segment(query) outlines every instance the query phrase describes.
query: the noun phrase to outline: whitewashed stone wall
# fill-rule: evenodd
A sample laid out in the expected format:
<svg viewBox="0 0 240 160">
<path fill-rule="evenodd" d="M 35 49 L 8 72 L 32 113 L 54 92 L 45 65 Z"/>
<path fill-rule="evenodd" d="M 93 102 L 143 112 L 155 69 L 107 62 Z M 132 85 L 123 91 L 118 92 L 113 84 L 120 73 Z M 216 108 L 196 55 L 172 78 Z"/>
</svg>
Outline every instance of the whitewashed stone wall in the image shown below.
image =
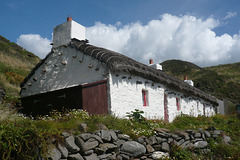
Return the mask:
<svg viewBox="0 0 240 160">
<path fill-rule="evenodd" d="M 149 119 L 159 119 L 163 118 L 164 114 L 163 102 L 164 94 L 164 88 L 160 85 L 156 83 L 155 82 L 153 87 L 152 84 L 149 80 L 150 83 L 145 83 L 146 79 L 136 76 L 131 76 L 127 74 L 119 74 L 119 76 L 116 76 L 116 74 L 111 74 L 109 80 L 110 87 L 111 109 L 111 113 L 119 117 L 120 117 L 124 118 L 126 116 L 126 112 L 130 112 L 136 109 L 143 110 L 145 115 L 144 116 Z M 142 97 L 142 91 L 143 89 L 148 91 L 149 102 L 149 106 L 143 106 Z M 136 83 L 137 81 L 142 82 L 142 84 L 138 84 Z M 123 80 L 123 77 L 127 77 L 125 78 Z"/>
<path fill-rule="evenodd" d="M 181 93 L 177 91 L 170 90 L 165 86 L 161 84 L 150 81 L 140 77 L 127 74 L 119 73 L 111 73 L 109 77 L 110 91 L 109 90 L 111 102 L 111 113 L 116 116 L 124 118 L 126 116 L 126 112 L 130 112 L 138 109 L 144 111 L 144 116 L 149 119 L 164 119 L 164 92 L 167 92 L 168 108 L 169 122 L 173 121 L 175 117 L 181 114 L 187 114 L 193 116 L 204 115 L 204 104 L 205 106 L 205 116 L 211 116 L 215 114 L 214 107 L 205 101 L 197 97 L 192 96 L 186 97 L 184 93 Z M 149 106 L 143 106 L 142 94 L 142 90 L 147 90 L 148 94 Z M 177 109 L 176 96 L 179 100 L 180 110 Z M 142 82 L 141 84 L 137 84 L 137 82 Z"/>
<path fill-rule="evenodd" d="M 203 105 L 204 102 L 200 100 L 199 99 L 195 100 L 191 98 L 185 98 L 184 100 L 183 98 L 182 105 L 182 112 L 183 114 L 187 114 L 193 116 L 203 115 L 204 113 L 203 109 L 204 109 Z"/>
<path fill-rule="evenodd" d="M 203 100 L 193 96 L 188 97 L 184 97 L 184 95 L 178 92 L 174 91 L 175 95 L 173 94 L 168 94 L 168 99 L 169 117 L 169 121 L 173 121 L 175 117 L 181 114 L 186 114 L 188 115 L 198 117 L 196 116 L 204 115 L 204 105 L 206 106 L 205 109 L 205 115 L 207 116 L 211 116 L 215 114 L 214 108 L 212 106 L 211 109 L 210 111 L 210 107 L 211 105 L 206 102 Z M 180 100 L 179 102 L 180 108 L 180 110 L 177 110 L 176 102 L 176 98 L 177 96 Z"/>
<path fill-rule="evenodd" d="M 215 111 L 214 107 L 209 104 L 208 103 L 205 107 L 205 115 L 209 117 L 210 116 L 211 116 L 215 115 Z"/>
<path fill-rule="evenodd" d="M 67 48 L 63 47 L 57 47 L 54 51 L 47 59 L 44 64 L 41 65 L 35 72 L 34 76 L 30 78 L 24 87 L 27 89 L 22 89 L 21 93 L 21 97 L 24 97 L 37 94 L 66 88 L 80 85 L 81 84 L 93 82 L 105 79 L 107 78 L 105 72 L 107 73 L 105 65 L 96 60 L 89 56 L 84 54 L 78 50 L 68 47 Z"/>
<path fill-rule="evenodd" d="M 169 121 L 172 122 L 176 116 L 180 115 L 182 110 L 181 109 L 180 110 L 177 110 L 176 100 L 176 96 L 172 94 L 168 94 L 168 109 Z M 180 103 L 180 107 L 181 108 L 181 100 L 182 102 L 181 98 L 179 102 Z M 179 97 L 178 94 L 177 97 Z"/>
</svg>

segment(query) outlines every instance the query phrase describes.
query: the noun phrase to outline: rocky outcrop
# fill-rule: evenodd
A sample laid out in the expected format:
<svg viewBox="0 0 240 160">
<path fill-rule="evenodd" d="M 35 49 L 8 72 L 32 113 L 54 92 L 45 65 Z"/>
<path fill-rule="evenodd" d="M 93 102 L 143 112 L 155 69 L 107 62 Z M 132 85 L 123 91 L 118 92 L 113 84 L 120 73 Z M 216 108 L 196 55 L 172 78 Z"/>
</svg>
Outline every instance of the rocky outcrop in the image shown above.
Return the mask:
<svg viewBox="0 0 240 160">
<path fill-rule="evenodd" d="M 187 130 L 183 131 L 171 132 L 167 129 L 155 128 L 155 135 L 148 137 L 143 136 L 139 137 L 135 142 L 127 135 L 123 134 L 119 131 L 109 130 L 99 130 L 94 133 L 85 133 L 78 135 L 74 136 L 69 134 L 65 132 L 62 135 L 64 139 L 64 145 L 59 144 L 55 147 L 51 147 L 48 157 L 55 160 L 61 159 L 82 160 L 109 160 L 111 159 L 126 160 L 134 158 L 145 160 L 143 159 L 159 159 L 165 157 L 169 157 L 169 153 L 173 145 L 177 145 L 183 148 L 191 148 L 191 150 L 202 150 L 202 153 L 210 152 L 208 145 L 207 139 L 212 138 L 214 139 L 223 136 L 223 143 L 230 144 L 231 138 L 225 135 L 223 135 L 221 131 L 214 128 L 209 128 L 209 130 Z"/>
</svg>

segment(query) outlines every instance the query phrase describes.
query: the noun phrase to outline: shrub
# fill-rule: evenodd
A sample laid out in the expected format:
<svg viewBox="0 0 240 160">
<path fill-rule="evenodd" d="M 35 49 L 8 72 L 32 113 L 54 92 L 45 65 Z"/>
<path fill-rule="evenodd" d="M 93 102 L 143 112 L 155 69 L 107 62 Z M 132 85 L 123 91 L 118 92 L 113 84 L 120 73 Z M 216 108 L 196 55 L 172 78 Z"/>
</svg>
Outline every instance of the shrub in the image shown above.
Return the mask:
<svg viewBox="0 0 240 160">
<path fill-rule="evenodd" d="M 173 145 L 172 147 L 171 145 L 170 155 L 173 159 L 180 160 L 191 160 L 192 154 L 190 150 L 181 148 L 181 147 L 177 145 Z"/>
<path fill-rule="evenodd" d="M 49 136 L 54 137 L 60 137 L 58 133 L 56 132 L 50 132 L 50 130 L 46 130 L 42 128 L 38 128 L 35 122 L 29 118 L 23 116 L 18 114 L 15 110 L 12 110 L 3 105 L 1 105 L 0 113 L 1 118 L 0 125 L 0 159 L 6 160 L 11 158 L 18 159 L 35 159 L 39 154 L 43 157 L 46 157 L 47 150 L 49 141 L 48 142 Z"/>
<path fill-rule="evenodd" d="M 5 75 L 6 76 L 8 81 L 9 81 L 9 83 L 17 85 L 21 85 L 19 84 L 24 80 L 24 76 L 18 74 L 13 72 L 6 72 Z"/>
<path fill-rule="evenodd" d="M 210 156 L 215 158 L 216 159 L 220 158 L 229 159 L 238 159 L 240 156 L 240 148 L 239 144 L 237 145 L 229 145 L 222 143 L 222 139 L 220 138 L 219 138 L 215 140 L 211 139 L 208 140 L 209 146 L 210 150 L 211 148 L 212 153 L 210 153 Z"/>
<path fill-rule="evenodd" d="M 36 158 L 37 155 L 40 154 L 44 157 L 44 156 L 47 152 L 47 147 L 46 135 L 34 126 L 32 124 L 29 120 L 25 119 L 14 123 L 9 123 L 7 124 L 1 123 L 0 127 L 1 131 L 0 139 L 0 155 L 1 159 L 10 159 L 10 157 L 15 157 L 15 159 L 31 159 Z M 42 146 L 41 149 L 37 147 Z"/>
<path fill-rule="evenodd" d="M 141 122 L 145 120 L 145 119 L 142 115 L 144 112 L 137 109 L 134 110 L 136 111 L 126 112 L 127 116 L 125 117 L 127 117 L 132 121 Z"/>
</svg>

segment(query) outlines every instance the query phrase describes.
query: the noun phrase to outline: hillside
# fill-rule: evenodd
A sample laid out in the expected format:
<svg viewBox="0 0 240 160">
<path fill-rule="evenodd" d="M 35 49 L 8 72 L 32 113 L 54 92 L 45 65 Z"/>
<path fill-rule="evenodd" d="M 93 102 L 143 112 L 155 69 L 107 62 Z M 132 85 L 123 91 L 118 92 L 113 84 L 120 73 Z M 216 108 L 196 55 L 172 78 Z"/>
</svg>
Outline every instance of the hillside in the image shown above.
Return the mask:
<svg viewBox="0 0 240 160">
<path fill-rule="evenodd" d="M 192 63 L 186 61 L 176 60 L 167 60 L 169 61 L 165 61 L 162 63 L 160 64 L 163 66 L 163 70 L 166 72 L 171 74 L 179 78 L 180 79 L 184 78 L 181 76 L 183 75 L 189 75 L 195 72 L 201 71 L 202 69 L 202 68 Z"/>
<path fill-rule="evenodd" d="M 172 75 L 182 80 L 184 76 L 187 75 L 188 79 L 192 79 L 194 82 L 195 87 L 196 87 L 210 94 L 215 96 L 220 99 L 225 98 L 233 102 L 234 103 L 239 103 L 240 101 L 240 63 L 229 64 L 221 65 L 210 67 L 202 68 L 196 65 L 189 62 L 178 60 L 169 60 L 162 63 L 161 64 L 163 68 L 163 71 Z"/>
<path fill-rule="evenodd" d="M 27 51 L 13 42 L 11 42 L 5 38 L 0 35 L 0 88 L 1 88 L 5 89 L 6 93 L 5 100 L 13 102 L 11 101 L 17 102 L 19 97 L 20 85 L 22 81 L 28 74 L 31 70 L 40 60 L 40 58 L 36 56 L 32 53 Z"/>
</svg>

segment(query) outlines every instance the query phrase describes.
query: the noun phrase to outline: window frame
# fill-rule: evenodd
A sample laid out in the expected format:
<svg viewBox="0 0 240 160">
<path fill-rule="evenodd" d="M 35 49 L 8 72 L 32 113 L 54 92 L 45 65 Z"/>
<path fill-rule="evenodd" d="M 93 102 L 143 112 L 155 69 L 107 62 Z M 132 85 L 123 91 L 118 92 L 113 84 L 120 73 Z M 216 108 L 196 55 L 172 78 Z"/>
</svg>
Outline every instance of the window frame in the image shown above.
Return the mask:
<svg viewBox="0 0 240 160">
<path fill-rule="evenodd" d="M 143 106 L 146 106 L 144 107 L 149 106 L 149 101 L 148 90 L 142 89 L 142 100 Z"/>
<path fill-rule="evenodd" d="M 178 97 L 176 97 L 176 106 L 178 111 L 182 110 L 181 109 L 180 100 L 182 100 Z"/>
</svg>

